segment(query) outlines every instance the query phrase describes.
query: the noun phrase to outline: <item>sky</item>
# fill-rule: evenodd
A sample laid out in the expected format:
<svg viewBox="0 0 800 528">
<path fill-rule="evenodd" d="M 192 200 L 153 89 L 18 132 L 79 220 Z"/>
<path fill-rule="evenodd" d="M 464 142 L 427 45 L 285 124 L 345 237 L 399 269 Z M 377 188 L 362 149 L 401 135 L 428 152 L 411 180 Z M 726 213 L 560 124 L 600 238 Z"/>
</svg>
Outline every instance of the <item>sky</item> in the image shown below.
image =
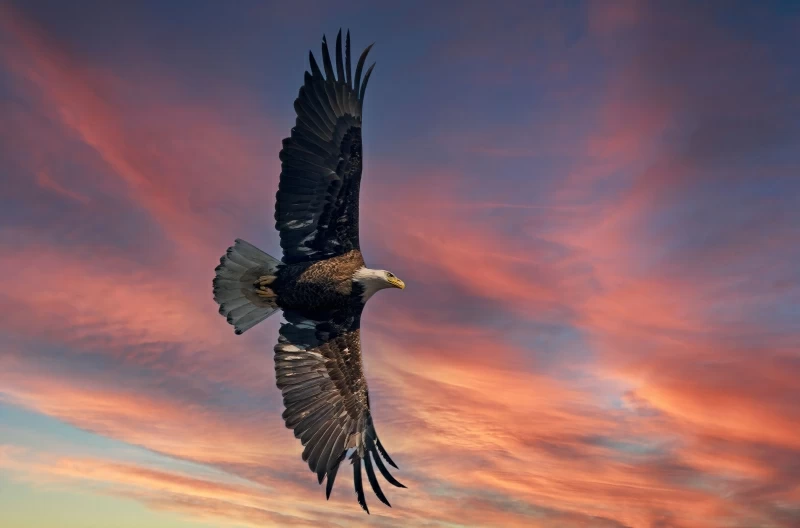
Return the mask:
<svg viewBox="0 0 800 528">
<path fill-rule="evenodd" d="M 0 523 L 5 528 L 160 528 L 317 527 L 792 528 L 800 525 L 800 61 L 800 4 L 795 2 L 539 1 L 377 3 L 364 1 L 229 2 L 0 1 L 0 457 Z M 237 236 L 280 256 L 273 215 L 281 142 L 294 124 L 293 103 L 308 65 L 307 53 L 349 27 L 355 53 L 375 41 L 370 57 L 378 62 L 365 98 L 361 244 L 368 266 L 390 270 L 406 281 L 406 290 L 381 292 L 371 300 L 362 320 L 364 359 L 376 427 L 407 489 L 386 488 L 391 510 L 369 493 L 370 517 L 357 505 L 350 472 L 341 473 L 329 501 L 301 458 L 302 447 L 283 423 L 272 355 L 280 319 L 275 316 L 239 337 L 217 312 L 210 286 L 219 257 Z"/>
</svg>

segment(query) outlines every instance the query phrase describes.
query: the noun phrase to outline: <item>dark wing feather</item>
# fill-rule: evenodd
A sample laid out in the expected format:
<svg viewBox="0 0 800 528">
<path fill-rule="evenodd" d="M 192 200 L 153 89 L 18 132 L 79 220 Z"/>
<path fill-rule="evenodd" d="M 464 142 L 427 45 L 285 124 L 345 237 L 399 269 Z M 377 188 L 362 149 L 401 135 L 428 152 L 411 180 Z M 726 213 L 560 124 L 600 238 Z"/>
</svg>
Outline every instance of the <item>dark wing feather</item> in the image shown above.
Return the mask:
<svg viewBox="0 0 800 528">
<path fill-rule="evenodd" d="M 345 57 L 342 57 L 342 42 L 340 30 L 335 45 L 337 80 L 325 37 L 322 43 L 323 74 L 312 53 L 308 53 L 311 73 L 306 73 L 294 106 L 298 117 L 290 138 L 284 140 L 280 156 L 282 168 L 276 200 L 275 220 L 284 253 L 283 261 L 287 263 L 310 261 L 333 257 L 359 248 L 358 207 L 362 165 L 362 102 L 371 66 L 362 85 L 360 79 L 369 46 L 358 61 L 354 87 L 352 82 L 349 31 L 346 38 Z"/>
<path fill-rule="evenodd" d="M 376 495 L 383 503 L 390 507 L 391 505 L 386 498 L 381 489 L 378 481 L 376 477 L 372 466 L 370 453 L 366 453 L 363 460 L 365 465 L 366 471 L 370 484 Z"/>
<path fill-rule="evenodd" d="M 382 502 L 389 503 L 379 485 L 372 462 L 388 482 L 399 487 L 405 487 L 390 475 L 382 461 L 381 456 L 394 465 L 380 445 L 369 408 L 369 396 L 361 359 L 360 326 L 360 309 L 334 311 L 317 320 L 296 311 L 286 309 L 284 316 L 287 322 L 281 326 L 279 340 L 275 348 L 276 383 L 282 392 L 286 409 L 283 415 L 286 424 L 305 447 L 302 456 L 321 483 L 327 475 L 326 497 L 330 495 L 337 472 L 348 451 L 352 450 L 350 457 L 353 462 L 355 487 L 359 504 L 368 512 L 363 490 L 361 469 L 363 464 L 372 489 Z"/>
</svg>

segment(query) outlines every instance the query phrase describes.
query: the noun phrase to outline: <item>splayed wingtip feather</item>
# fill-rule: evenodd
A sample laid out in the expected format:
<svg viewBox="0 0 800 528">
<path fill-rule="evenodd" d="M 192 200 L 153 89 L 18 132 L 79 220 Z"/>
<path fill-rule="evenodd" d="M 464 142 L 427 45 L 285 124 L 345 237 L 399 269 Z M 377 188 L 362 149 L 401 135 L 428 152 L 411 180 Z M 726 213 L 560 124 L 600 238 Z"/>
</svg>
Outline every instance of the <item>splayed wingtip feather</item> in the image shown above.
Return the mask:
<svg viewBox="0 0 800 528">
<path fill-rule="evenodd" d="M 339 83 L 345 83 L 345 76 L 343 60 L 342 45 L 342 32 L 341 27 L 337 35 L 336 44 L 336 57 L 337 79 Z"/>
<path fill-rule="evenodd" d="M 362 72 L 365 62 L 366 58 L 374 43 L 368 46 L 362 53 L 358 60 L 356 68 L 354 85 L 353 89 L 357 96 L 360 90 L 361 76 Z"/>
<path fill-rule="evenodd" d="M 332 64 L 328 47 L 326 37 L 323 35 L 322 47 L 323 65 L 325 72 L 326 79 L 330 82 L 334 82 L 335 78 Z"/>
<path fill-rule="evenodd" d="M 379 500 L 391 508 L 391 505 L 383 493 L 375 474 L 372 465 L 370 453 L 366 452 L 363 459 L 368 479 L 373 490 Z"/>
<path fill-rule="evenodd" d="M 361 458 L 354 453 L 353 463 L 354 471 L 354 485 L 358 502 L 369 515 L 369 511 L 365 497 L 362 480 L 361 469 Z"/>
</svg>

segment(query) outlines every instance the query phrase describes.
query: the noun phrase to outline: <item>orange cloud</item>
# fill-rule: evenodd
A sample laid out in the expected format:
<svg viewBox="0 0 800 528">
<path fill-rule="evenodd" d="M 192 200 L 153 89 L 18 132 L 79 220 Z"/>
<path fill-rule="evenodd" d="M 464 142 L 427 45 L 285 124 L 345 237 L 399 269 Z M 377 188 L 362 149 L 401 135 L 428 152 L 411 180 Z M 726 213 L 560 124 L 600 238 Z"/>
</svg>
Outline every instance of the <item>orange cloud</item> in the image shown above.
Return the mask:
<svg viewBox="0 0 800 528">
<path fill-rule="evenodd" d="M 0 463 L 4 467 L 13 471 L 17 478 L 50 488 L 61 486 L 83 486 L 96 492 L 138 500 L 158 510 L 174 511 L 189 519 L 222 522 L 236 522 L 245 526 L 262 526 L 266 523 L 305 526 L 319 525 L 324 519 L 323 513 L 315 508 L 296 503 L 288 503 L 280 496 L 290 491 L 297 494 L 300 489 L 285 481 L 280 483 L 280 489 L 253 483 L 242 483 L 219 472 L 203 477 L 197 477 L 174 471 L 167 471 L 139 465 L 92 458 L 53 457 L 28 453 L 28 459 L 22 462 Z"/>
<path fill-rule="evenodd" d="M 255 419 L 242 417 L 228 418 L 219 409 L 205 408 L 199 404 L 183 402 L 160 391 L 147 396 L 131 389 L 106 387 L 94 380 L 85 382 L 61 379 L 56 375 L 32 372 L 25 362 L 7 356 L 0 359 L 3 366 L 3 392 L 6 401 L 54 417 L 83 429 L 178 458 L 213 464 L 265 465 L 272 456 L 291 445 L 291 437 L 280 428 L 279 417 L 271 416 L 266 421 L 275 420 L 275 427 L 267 430 L 257 426 Z M 229 447 L 220 451 L 221 444 Z M 269 430 L 276 434 L 267 436 Z"/>
</svg>

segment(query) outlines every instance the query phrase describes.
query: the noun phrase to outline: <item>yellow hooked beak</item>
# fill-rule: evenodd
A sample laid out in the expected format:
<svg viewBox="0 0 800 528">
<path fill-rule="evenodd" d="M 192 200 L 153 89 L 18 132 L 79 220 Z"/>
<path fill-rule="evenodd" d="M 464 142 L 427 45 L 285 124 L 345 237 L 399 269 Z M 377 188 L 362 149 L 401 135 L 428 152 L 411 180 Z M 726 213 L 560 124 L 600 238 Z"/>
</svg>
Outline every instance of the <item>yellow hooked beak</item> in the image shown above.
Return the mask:
<svg viewBox="0 0 800 528">
<path fill-rule="evenodd" d="M 401 289 L 401 290 L 405 288 L 405 283 L 400 279 L 396 277 L 390 277 L 387 279 L 390 284 L 394 287 Z"/>
</svg>

